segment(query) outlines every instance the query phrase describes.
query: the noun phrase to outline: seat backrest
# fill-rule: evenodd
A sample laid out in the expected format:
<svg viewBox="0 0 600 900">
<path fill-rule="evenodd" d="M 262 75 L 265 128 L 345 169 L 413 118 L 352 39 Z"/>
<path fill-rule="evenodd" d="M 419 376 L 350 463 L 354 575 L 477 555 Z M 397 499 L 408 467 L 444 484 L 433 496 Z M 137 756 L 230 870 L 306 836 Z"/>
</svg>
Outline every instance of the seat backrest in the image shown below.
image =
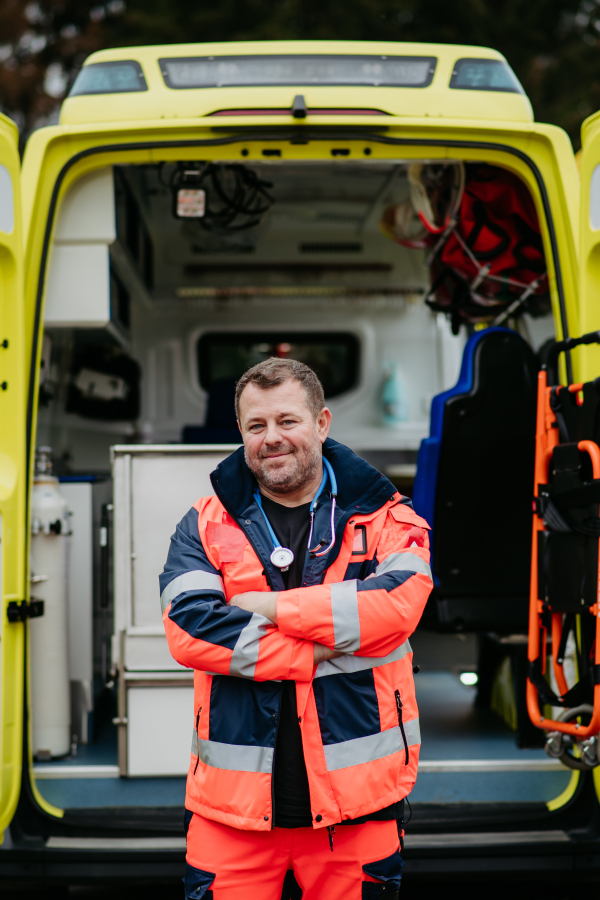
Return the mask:
<svg viewBox="0 0 600 900">
<path fill-rule="evenodd" d="M 205 422 L 205 428 L 228 428 L 237 429 L 237 425 L 235 409 L 235 398 L 236 380 L 232 378 L 224 378 L 213 381 L 208 392 L 207 410 Z"/>
<path fill-rule="evenodd" d="M 531 549 L 531 525 L 534 465 L 537 367 L 534 351 L 518 333 L 504 328 L 490 328 L 472 335 L 465 347 L 459 380 L 453 388 L 435 397 L 432 401 L 430 435 L 420 446 L 413 500 L 414 509 L 432 525 L 432 564 L 435 586 L 426 621 L 430 626 L 446 630 L 480 630 L 513 631 L 526 629 Z"/>
<path fill-rule="evenodd" d="M 207 409 L 204 425 L 185 425 L 182 430 L 182 443 L 193 444 L 238 444 L 242 441 L 237 424 L 235 409 L 235 396 L 236 380 L 229 378 L 223 378 L 213 382 L 208 390 Z"/>
</svg>

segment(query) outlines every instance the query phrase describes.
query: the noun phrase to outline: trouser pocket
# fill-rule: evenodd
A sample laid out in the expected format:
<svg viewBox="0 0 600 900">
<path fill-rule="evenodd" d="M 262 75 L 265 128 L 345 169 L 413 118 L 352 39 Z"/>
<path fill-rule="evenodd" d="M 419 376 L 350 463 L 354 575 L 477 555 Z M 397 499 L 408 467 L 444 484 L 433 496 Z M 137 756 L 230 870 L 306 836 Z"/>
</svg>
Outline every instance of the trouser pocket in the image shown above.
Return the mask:
<svg viewBox="0 0 600 900">
<path fill-rule="evenodd" d="M 362 883 L 362 897 L 371 900 L 375 898 L 387 898 L 387 900 L 398 900 L 404 862 L 398 849 L 394 854 L 381 860 L 366 864 L 362 866 L 364 873 L 377 881 Z"/>
<path fill-rule="evenodd" d="M 186 873 L 183 880 L 186 900 L 202 900 L 203 897 L 206 900 L 213 900 L 213 891 L 209 890 L 216 876 L 215 873 L 210 873 L 186 864 Z"/>
</svg>

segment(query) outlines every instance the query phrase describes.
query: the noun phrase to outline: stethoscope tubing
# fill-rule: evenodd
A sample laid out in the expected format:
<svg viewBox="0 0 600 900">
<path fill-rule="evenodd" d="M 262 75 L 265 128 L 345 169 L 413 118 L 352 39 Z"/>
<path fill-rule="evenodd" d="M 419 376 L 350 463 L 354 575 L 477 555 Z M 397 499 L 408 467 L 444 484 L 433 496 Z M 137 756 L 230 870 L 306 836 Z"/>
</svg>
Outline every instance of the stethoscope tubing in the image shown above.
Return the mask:
<svg viewBox="0 0 600 900">
<path fill-rule="evenodd" d="M 310 528 L 308 542 L 308 546 L 311 557 L 319 557 L 329 553 L 335 542 L 335 514 L 337 495 L 337 481 L 332 467 L 328 460 L 323 457 L 324 473 L 319 488 L 312 501 L 309 509 L 310 519 Z M 328 477 L 331 483 L 331 515 L 330 519 L 331 537 L 329 545 L 324 549 L 319 551 L 320 543 L 314 548 L 310 549 L 314 524 L 314 517 L 319 499 L 324 489 Z M 274 550 L 271 556 L 271 561 L 279 568 L 286 572 L 294 558 L 292 551 L 287 548 L 283 548 L 274 531 L 262 504 L 260 492 L 256 487 L 254 497 L 263 516 L 273 544 Z M 281 549 L 286 550 L 291 556 L 289 564 L 285 566 L 279 566 L 273 557 Z"/>
</svg>

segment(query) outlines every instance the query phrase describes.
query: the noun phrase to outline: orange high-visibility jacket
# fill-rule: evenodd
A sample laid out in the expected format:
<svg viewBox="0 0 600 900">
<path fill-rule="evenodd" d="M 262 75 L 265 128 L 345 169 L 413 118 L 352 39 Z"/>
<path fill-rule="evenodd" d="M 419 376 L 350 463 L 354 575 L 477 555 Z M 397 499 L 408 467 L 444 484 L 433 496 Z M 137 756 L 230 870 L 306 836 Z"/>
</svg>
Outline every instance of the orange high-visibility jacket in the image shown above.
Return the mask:
<svg viewBox="0 0 600 900">
<path fill-rule="evenodd" d="M 241 830 L 269 830 L 272 826 L 272 772 L 282 680 L 294 680 L 315 829 L 377 813 L 407 796 L 416 780 L 420 740 L 409 637 L 417 626 L 432 586 L 429 558 L 428 525 L 385 477 L 341 444 L 328 439 L 323 449 L 335 472 L 339 489 L 335 523 L 335 545 L 325 557 L 306 556 L 301 587 L 285 591 L 280 571 L 271 564 L 272 541 L 253 495 L 256 485 L 240 449 L 218 466 L 211 478 L 217 496 L 201 498 L 177 526 L 160 580 L 164 623 L 172 656 L 182 665 L 196 670 L 192 752 L 187 784 L 186 809 Z M 227 598 L 250 590 L 279 591 L 276 627 L 264 616 L 227 605 Z M 331 498 L 325 490 L 316 513 L 313 541 L 329 543 Z M 313 666 L 313 641 L 343 652 L 341 657 Z"/>
</svg>

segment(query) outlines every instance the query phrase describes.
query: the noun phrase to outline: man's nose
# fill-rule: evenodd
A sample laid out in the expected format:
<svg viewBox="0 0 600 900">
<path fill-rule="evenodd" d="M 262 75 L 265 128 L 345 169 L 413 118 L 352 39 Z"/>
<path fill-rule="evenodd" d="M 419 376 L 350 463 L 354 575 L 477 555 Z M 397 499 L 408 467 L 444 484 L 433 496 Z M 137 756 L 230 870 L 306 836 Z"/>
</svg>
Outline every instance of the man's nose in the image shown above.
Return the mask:
<svg viewBox="0 0 600 900">
<path fill-rule="evenodd" d="M 277 422 L 268 422 L 264 436 L 264 444 L 274 445 L 282 443 L 282 437 Z"/>
</svg>

